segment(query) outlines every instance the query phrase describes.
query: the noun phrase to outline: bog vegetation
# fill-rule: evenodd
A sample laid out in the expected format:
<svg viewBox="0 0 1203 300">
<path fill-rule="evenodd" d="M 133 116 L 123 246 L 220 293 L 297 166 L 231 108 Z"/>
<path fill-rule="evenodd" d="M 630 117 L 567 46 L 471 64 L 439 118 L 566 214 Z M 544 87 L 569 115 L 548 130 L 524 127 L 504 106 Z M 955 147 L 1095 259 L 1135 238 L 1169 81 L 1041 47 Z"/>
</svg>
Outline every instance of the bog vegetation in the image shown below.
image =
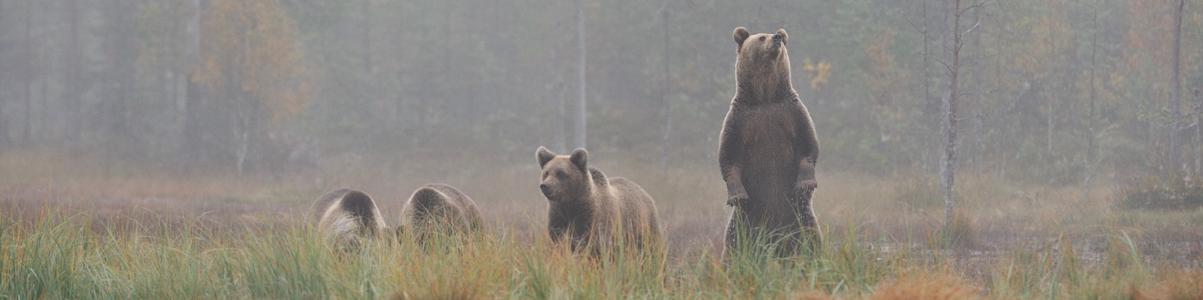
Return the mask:
<svg viewBox="0 0 1203 300">
<path fill-rule="evenodd" d="M 693 0 L 633 1 L 251 0 L 0 0 L 0 298 L 852 298 L 1111 298 L 1198 299 L 1203 287 L 1203 3 L 1185 0 L 725 1 Z M 718 133 L 735 89 L 731 30 L 740 25 L 759 33 L 787 28 L 795 83 L 814 120 L 822 150 L 814 206 L 826 239 L 821 254 L 778 262 L 751 253 L 725 268 L 717 258 L 728 210 L 717 161 Z M 531 152 L 542 144 L 560 153 L 585 145 L 599 167 L 639 183 L 655 198 L 668 241 L 663 252 L 621 252 L 609 261 L 577 257 L 551 245 L 545 236 L 546 201 L 537 190 L 538 169 Z M 427 245 L 377 243 L 352 256 L 335 255 L 315 239 L 304 212 L 322 193 L 345 186 L 375 195 L 391 224 L 413 188 L 437 181 L 457 186 L 480 203 L 487 230 L 466 240 L 446 239 Z M 957 185 L 943 185 L 936 174 L 951 167 Z M 948 215 L 943 211 L 946 190 L 957 205 Z"/>
<path fill-rule="evenodd" d="M 648 183 L 649 191 L 657 196 L 669 241 L 662 251 L 617 251 L 604 260 L 576 255 L 549 242 L 545 229 L 545 200 L 522 178 L 496 180 L 497 171 L 463 172 L 460 182 L 472 183 L 489 229 L 468 237 L 433 237 L 420 246 L 408 235 L 398 243 L 372 242 L 357 253 L 342 254 L 321 241 L 307 220 L 307 209 L 323 191 L 305 177 L 248 180 L 198 176 L 184 178 L 138 173 L 115 174 L 96 163 L 65 163 L 62 156 L 41 153 L 2 156 L 5 197 L 0 234 L 0 295 L 13 298 L 345 298 L 457 299 L 673 298 L 937 299 L 1092 298 L 1191 299 L 1203 296 L 1199 224 L 1203 224 L 1203 209 L 1155 210 L 1126 207 L 1113 189 L 1104 184 L 1085 196 L 1080 189 L 1018 183 L 985 176 L 963 176 L 959 242 L 949 245 L 939 232 L 942 207 L 935 185 L 903 176 L 826 175 L 816 206 L 827 240 L 820 254 L 778 261 L 766 250 L 737 257 L 725 267 L 718 257 L 726 210 L 722 203 L 702 203 L 698 199 L 722 197 L 722 186 L 697 188 L 696 183 L 715 179 L 694 171 L 675 171 L 666 177 L 637 165 L 609 164 Z M 408 189 L 415 177 L 440 167 L 414 162 L 414 173 L 370 180 L 377 171 L 331 175 L 331 183 L 372 182 L 385 216 L 395 216 L 407 194 L 388 191 Z M 538 172 L 534 166 L 496 167 L 502 174 Z M 32 173 L 14 172 L 37 166 Z"/>
</svg>

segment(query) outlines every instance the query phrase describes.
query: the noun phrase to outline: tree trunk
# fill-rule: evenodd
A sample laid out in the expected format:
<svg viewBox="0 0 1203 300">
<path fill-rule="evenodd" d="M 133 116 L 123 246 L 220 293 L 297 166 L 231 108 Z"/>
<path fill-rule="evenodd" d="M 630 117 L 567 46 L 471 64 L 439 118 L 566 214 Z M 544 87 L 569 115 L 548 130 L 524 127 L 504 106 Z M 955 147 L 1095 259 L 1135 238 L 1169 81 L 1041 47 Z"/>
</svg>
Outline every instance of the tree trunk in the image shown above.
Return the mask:
<svg viewBox="0 0 1203 300">
<path fill-rule="evenodd" d="M 664 125 L 661 146 L 661 169 L 665 176 L 667 174 L 670 156 L 669 152 L 672 128 L 672 117 L 670 97 L 672 80 L 671 72 L 670 25 L 669 19 L 670 13 L 668 6 L 668 0 L 666 0 L 661 11 L 661 16 L 663 28 L 664 51 L 663 64 L 664 80 L 661 88 L 662 116 L 664 120 Z"/>
<path fill-rule="evenodd" d="M 945 228 L 952 223 L 955 205 L 955 197 L 956 147 L 957 108 L 959 99 L 958 88 L 960 53 L 962 45 L 962 34 L 960 30 L 959 22 L 961 15 L 961 0 L 955 0 L 953 9 L 953 26 L 952 30 L 953 36 L 952 63 L 950 67 L 950 74 L 949 93 L 944 102 L 945 109 L 944 122 L 944 154 L 942 168 L 942 184 L 945 203 L 944 224 Z"/>
<path fill-rule="evenodd" d="M 6 105 L 13 101 L 7 98 L 0 98 L 0 145 L 9 146 L 15 143 L 11 129 L 18 124 L 5 114 Z M 3 70 L 5 78 L 0 78 L 0 88 L 8 89 L 13 87 L 8 85 L 15 76 L 20 68 L 14 68 L 11 70 Z M 13 11 L 12 2 L 0 1 L 0 17 L 5 16 L 5 12 Z M 4 43 L 0 45 L 15 50 L 19 44 L 15 45 L 12 42 L 13 39 L 0 39 Z M 11 18 L 15 20 L 18 18 Z"/>
<path fill-rule="evenodd" d="M 252 115 L 253 102 L 259 99 L 252 99 L 257 95 L 249 94 L 240 88 L 240 84 L 243 80 L 243 71 L 240 67 L 249 63 L 250 38 L 247 34 L 238 36 L 240 43 L 238 53 L 234 55 L 225 68 L 227 73 L 225 77 L 227 81 L 225 85 L 226 93 L 235 103 L 233 114 L 235 121 L 234 137 L 237 144 L 235 150 L 235 165 L 238 177 L 244 175 L 245 168 L 251 149 L 249 134 L 253 131 L 252 122 L 256 116 Z"/>
<path fill-rule="evenodd" d="M 267 170 L 269 164 L 264 156 L 267 141 L 265 137 L 266 125 L 262 117 L 262 106 L 259 99 L 253 99 L 258 96 L 239 91 L 240 95 L 238 99 L 243 105 L 237 113 L 240 125 L 238 136 L 238 147 L 236 151 L 237 167 L 237 175 L 243 176 L 247 171 L 260 172 Z"/>
<path fill-rule="evenodd" d="M 579 148 L 587 148 L 587 140 L 586 136 L 587 132 L 587 110 L 586 103 L 587 90 L 586 82 L 586 47 L 585 43 L 586 37 L 585 24 L 584 5 L 583 0 L 577 0 L 577 26 L 578 60 L 577 68 L 578 74 L 578 98 L 575 127 L 574 147 Z"/>
<path fill-rule="evenodd" d="M 928 0 L 920 0 L 922 3 L 922 24 L 921 28 L 922 46 L 922 77 L 924 93 L 924 97 L 923 102 L 924 108 L 923 112 L 925 117 L 923 122 L 928 129 L 935 131 L 937 126 L 935 126 L 939 109 L 931 93 L 931 85 L 932 79 L 929 72 L 930 68 L 930 40 L 928 22 Z M 940 157 L 938 148 L 928 148 L 924 147 L 924 157 L 923 166 L 927 172 L 939 167 L 932 167 L 938 164 L 936 157 Z M 926 140 L 930 142 L 932 138 L 929 136 Z"/>
<path fill-rule="evenodd" d="M 1179 0 L 1175 12 L 1175 26 L 1173 42 L 1172 73 L 1171 93 L 1172 117 L 1170 124 L 1170 133 L 1168 142 L 1169 146 L 1169 161 L 1173 171 L 1179 171 L 1183 169 L 1180 160 L 1178 141 L 1181 128 L 1182 110 L 1181 83 L 1181 42 L 1183 10 L 1185 4 L 1185 0 Z"/>
<path fill-rule="evenodd" d="M 974 111 L 965 113 L 973 118 L 973 130 L 969 133 L 974 139 L 974 144 L 968 151 L 964 151 L 961 155 L 961 161 L 966 162 L 964 165 L 969 166 L 978 172 L 982 167 L 981 161 L 984 160 L 982 149 L 986 148 L 983 131 L 985 127 L 984 120 L 984 107 L 979 107 Z M 980 97 L 974 99 L 980 99 L 981 91 L 985 90 L 982 86 L 981 80 L 973 80 L 966 88 L 970 93 Z M 976 34 L 971 36 L 972 40 L 969 44 L 974 48 L 980 49 L 982 44 L 982 38 L 983 34 Z M 982 22 L 982 16 L 979 10 L 973 9 L 973 27 L 979 26 Z"/>
<path fill-rule="evenodd" d="M 1087 156 L 1084 167 L 1083 192 L 1084 199 L 1088 199 L 1090 192 L 1090 186 L 1093 174 L 1093 165 L 1095 160 L 1096 150 L 1096 130 L 1094 122 L 1095 116 L 1097 93 L 1096 89 L 1097 47 L 1097 40 L 1099 31 L 1098 16 L 1098 8 L 1097 3 L 1093 8 L 1092 26 L 1094 31 L 1091 36 L 1090 65 L 1088 84 L 1088 92 L 1087 129 Z"/>
<path fill-rule="evenodd" d="M 201 97 L 201 86 L 185 76 L 185 89 L 181 107 L 182 111 L 180 114 L 182 126 L 182 134 L 183 136 L 180 153 L 184 156 L 184 165 L 193 165 L 203 161 L 203 148 L 198 120 L 198 108 Z"/>
<path fill-rule="evenodd" d="M 133 0 L 123 0 L 121 5 L 117 10 L 117 21 L 120 25 L 116 45 L 116 54 L 120 59 L 116 61 L 118 65 L 119 87 L 119 97 L 115 100 L 118 105 L 117 116 L 118 121 L 117 126 L 120 137 L 131 145 L 139 145 L 137 139 L 143 136 L 132 133 L 132 123 L 136 122 L 132 118 L 137 107 L 133 105 L 136 95 L 135 90 L 137 80 L 136 76 L 137 50 L 136 24 L 134 19 L 136 4 Z M 129 148 L 124 147 L 116 149 L 121 151 Z"/>
<path fill-rule="evenodd" d="M 372 41 L 371 30 L 373 25 L 372 20 L 372 7 L 371 0 L 362 0 L 362 15 L 363 19 L 362 46 L 362 63 L 364 70 L 365 78 L 371 78 L 372 70 Z"/>
<path fill-rule="evenodd" d="M 174 117 L 176 127 L 171 128 L 171 130 L 182 129 L 182 124 L 177 122 L 183 119 L 178 116 L 182 112 L 183 104 L 180 94 L 181 87 L 178 79 L 180 76 L 181 62 L 188 57 L 181 54 L 183 47 L 180 46 L 182 40 L 189 36 L 180 29 L 188 24 L 183 20 L 171 22 L 166 39 L 167 41 L 164 46 L 167 48 L 167 54 L 170 60 L 162 65 L 164 75 L 162 84 L 164 100 L 168 106 L 176 109 L 168 111 L 168 115 Z M 182 3 L 176 2 L 170 3 L 170 14 L 172 18 L 177 18 L 182 17 Z M 177 139 L 182 138 L 182 134 L 175 135 L 175 139 L 170 139 L 167 141 L 173 145 L 178 145 Z"/>
<path fill-rule="evenodd" d="M 253 116 L 251 116 L 249 101 L 253 101 L 248 97 L 254 97 L 241 91 L 232 84 L 226 86 L 226 95 L 230 95 L 235 103 L 233 115 L 235 119 L 234 138 L 236 143 L 234 149 L 236 174 L 240 177 L 245 174 L 246 166 L 250 152 L 250 133 L 253 129 L 251 124 Z M 232 80 L 231 83 L 238 82 Z M 235 76 L 228 76 L 232 78 Z"/>
<path fill-rule="evenodd" d="M 23 43 L 24 44 L 23 71 L 23 95 L 23 103 L 24 115 L 21 142 L 28 144 L 31 137 L 32 117 L 31 111 L 33 78 L 33 63 L 35 55 L 33 48 L 34 41 L 32 38 L 32 6 L 38 1 L 29 1 L 25 3 Z"/>
<path fill-rule="evenodd" d="M 38 82 L 39 86 L 39 101 L 35 101 L 35 105 L 30 109 L 35 109 L 37 113 L 31 113 L 34 117 L 32 122 L 30 122 L 31 142 L 38 142 L 43 141 L 48 138 L 47 123 L 48 115 L 47 108 L 50 104 L 49 91 L 49 74 L 52 70 L 45 61 L 39 62 L 44 69 L 38 74 L 39 78 Z M 43 44 L 38 51 L 41 53 L 48 51 Z"/>
<path fill-rule="evenodd" d="M 568 114 L 568 102 L 567 95 L 568 91 L 566 79 L 560 79 L 557 86 L 556 93 L 558 100 L 558 112 L 556 122 L 557 133 L 556 148 L 557 152 L 563 153 L 571 150 L 571 140 L 569 132 L 573 125 Z"/>
<path fill-rule="evenodd" d="M 1054 138 L 1056 109 L 1055 104 L 1056 100 L 1057 88 L 1046 88 L 1041 90 L 1041 94 L 1046 98 L 1047 111 L 1046 120 L 1046 147 L 1045 152 L 1046 158 L 1041 161 L 1051 164 L 1055 162 L 1057 155 L 1053 148 Z M 1055 61 L 1057 50 L 1057 38 L 1055 30 L 1049 29 L 1048 39 L 1049 51 L 1049 59 L 1044 63 L 1047 68 L 1046 73 L 1053 77 L 1052 74 L 1056 74 Z M 1051 84 L 1047 85 L 1042 85 L 1042 87 L 1056 85 Z"/>
<path fill-rule="evenodd" d="M 249 140 L 248 133 L 246 128 L 240 128 L 241 131 L 237 137 L 238 141 L 238 147 L 236 150 L 236 169 L 237 175 L 241 176 L 246 173 L 244 173 L 248 155 L 249 151 Z"/>
<path fill-rule="evenodd" d="M 1194 93 L 1196 99 L 1195 112 L 1195 143 L 1194 152 L 1192 155 L 1194 158 L 1194 170 L 1193 175 L 1196 177 L 1200 176 L 1203 171 L 1203 95 L 1201 95 L 1198 87 L 1203 87 L 1203 78 L 1200 78 L 1199 83 L 1197 83 Z"/>
<path fill-rule="evenodd" d="M 8 133 L 9 127 L 8 118 L 5 117 L 4 110 L 5 103 L 8 100 L 3 97 L 0 97 L 0 150 L 4 150 L 8 143 Z M 7 78 L 12 70 L 0 70 L 0 89 L 8 88 L 6 87 Z M 6 3 L 4 0 L 0 0 L 0 24 L 4 24 L 3 20 L 5 16 L 4 12 L 6 12 Z M 0 39 L 0 47 L 6 48 L 10 46 L 6 39 Z M 0 33 L 2 33 L 7 30 L 0 30 Z M 0 57 L 1 60 L 4 57 Z"/>
<path fill-rule="evenodd" d="M 68 9 L 69 37 L 67 64 L 68 71 L 65 79 L 66 104 L 68 115 L 65 126 L 67 138 L 70 144 L 78 145 L 82 136 L 83 103 L 82 98 L 82 74 L 84 70 L 82 63 L 83 59 L 82 46 L 80 40 L 80 21 L 79 0 L 70 0 Z"/>
<path fill-rule="evenodd" d="M 183 139 L 181 143 L 181 153 L 185 158 L 185 165 L 193 165 L 202 161 L 206 150 L 203 146 L 201 133 L 199 125 L 199 109 L 202 98 L 202 87 L 191 79 L 193 68 L 199 68 L 200 58 L 200 45 L 203 38 L 203 30 L 201 26 L 201 21 L 208 3 L 204 0 L 191 0 L 191 14 L 189 20 L 186 50 L 186 63 L 182 65 L 181 78 L 184 91 L 179 109 L 183 110 L 179 114 Z"/>
</svg>

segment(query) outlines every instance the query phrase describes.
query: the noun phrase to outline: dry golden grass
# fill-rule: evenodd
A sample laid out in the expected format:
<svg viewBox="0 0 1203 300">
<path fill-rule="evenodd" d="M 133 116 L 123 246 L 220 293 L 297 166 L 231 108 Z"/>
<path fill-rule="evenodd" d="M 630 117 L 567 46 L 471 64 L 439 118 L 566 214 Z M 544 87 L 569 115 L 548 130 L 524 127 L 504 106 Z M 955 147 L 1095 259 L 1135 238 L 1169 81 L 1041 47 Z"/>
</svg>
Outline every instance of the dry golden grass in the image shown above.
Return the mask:
<svg viewBox="0 0 1203 300">
<path fill-rule="evenodd" d="M 1172 300 L 1203 299 L 1203 271 L 1197 270 L 1185 271 L 1182 270 L 1167 272 L 1161 276 L 1157 282 L 1141 287 L 1134 286 L 1130 288 L 1130 299 Z"/>
<path fill-rule="evenodd" d="M 631 297 L 853 299 L 958 299 L 982 296 L 1001 299 L 1065 297 L 1078 298 L 1142 297 L 1149 299 L 1193 299 L 1201 294 L 1199 264 L 1203 259 L 1203 210 L 1137 211 L 1114 208 L 1114 191 L 1102 182 L 1085 193 L 1081 186 L 1048 186 L 1018 183 L 980 173 L 959 176 L 956 233 L 973 242 L 947 246 L 941 242 L 943 202 L 931 176 L 917 173 L 875 175 L 823 172 L 814 206 L 828 241 L 822 257 L 790 267 L 747 265 L 725 270 L 716 258 L 729 211 L 724 204 L 725 190 L 714 166 L 702 165 L 663 169 L 651 164 L 622 163 L 599 154 L 595 164 L 612 176 L 627 177 L 641 184 L 655 197 L 663 226 L 668 234 L 668 260 L 652 270 L 630 259 L 614 265 L 584 262 L 544 244 L 546 203 L 536 187 L 538 172 L 533 158 L 527 163 L 456 162 L 387 160 L 361 159 L 357 163 L 271 176 L 189 173 L 149 166 L 99 162 L 97 158 L 42 151 L 0 153 L 0 239 L 19 246 L 40 241 L 45 231 L 70 229 L 81 243 L 66 256 L 100 272 L 61 275 L 85 291 L 98 281 L 114 284 L 93 295 L 122 295 L 116 290 L 142 288 L 128 295 L 180 296 L 193 289 L 207 290 L 215 282 L 278 284 L 274 275 L 315 285 L 296 294 L 277 295 L 285 289 L 256 290 L 246 286 L 218 287 L 215 296 L 253 297 L 326 296 L 411 299 L 537 298 L 627 298 Z M 283 244 L 315 248 L 303 239 L 304 211 L 323 192 L 339 187 L 362 188 L 377 199 L 388 220 L 394 220 L 403 200 L 420 184 L 443 181 L 461 188 L 478 202 L 489 226 L 485 246 L 415 255 L 412 248 L 368 256 L 388 263 L 365 261 L 346 266 L 309 248 L 296 254 L 278 246 L 241 239 L 264 228 L 290 236 Z M 58 270 L 57 256 L 34 256 L 0 244 L 0 276 L 23 285 L 21 269 Z M 54 216 L 80 216 L 48 229 L 32 225 Z M 142 269 L 162 272 L 162 277 L 137 280 L 124 272 Z M 303 263 L 286 270 L 272 270 L 291 262 L 275 256 L 307 255 Z M 172 271 L 188 268 L 199 274 L 174 284 Z M 311 276 L 306 268 L 338 271 L 330 276 Z M 221 270 L 242 270 L 244 278 L 223 278 Z M 165 284 L 161 295 L 140 284 Z M 79 249 L 101 249 L 108 257 Z M 162 259 L 155 264 L 139 257 Z"/>
<path fill-rule="evenodd" d="M 879 285 L 868 299 L 875 300 L 959 300 L 980 299 L 979 290 L 960 278 L 945 272 L 936 272 L 924 270 L 902 270 L 895 278 Z"/>
<path fill-rule="evenodd" d="M 833 299 L 831 296 L 819 291 L 812 290 L 808 290 L 795 294 L 791 299 L 800 300 L 828 300 Z"/>
</svg>

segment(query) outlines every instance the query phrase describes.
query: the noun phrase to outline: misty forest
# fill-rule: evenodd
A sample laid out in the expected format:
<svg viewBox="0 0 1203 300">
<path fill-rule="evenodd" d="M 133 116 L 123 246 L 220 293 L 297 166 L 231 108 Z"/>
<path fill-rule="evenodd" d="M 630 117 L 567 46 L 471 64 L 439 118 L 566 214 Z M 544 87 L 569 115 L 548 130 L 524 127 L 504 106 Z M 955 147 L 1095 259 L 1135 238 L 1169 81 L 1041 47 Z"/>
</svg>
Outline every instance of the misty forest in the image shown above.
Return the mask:
<svg viewBox="0 0 1203 300">
<path fill-rule="evenodd" d="M 0 0 L 0 299 L 183 298 L 602 299 L 616 298 L 729 299 L 1203 299 L 1203 2 L 1195 0 L 769 0 L 541 1 L 345 0 Z M 727 169 L 720 170 L 720 133 L 737 92 L 736 58 L 744 48 L 736 27 L 773 36 L 787 50 L 792 84 L 811 119 L 821 149 L 807 202 L 818 222 L 822 245 L 801 255 L 772 256 L 773 242 L 750 245 L 738 255 L 724 255 L 725 233 L 740 207 L 728 205 Z M 584 254 L 556 239 L 554 188 L 543 187 L 559 161 L 585 169 L 577 148 L 588 149 L 588 166 L 603 170 L 612 184 L 636 182 L 654 202 L 661 242 Z M 455 201 L 459 191 L 474 200 L 468 235 L 449 231 L 414 232 L 412 205 L 432 182 L 456 187 L 437 193 Z M 382 230 L 345 247 L 322 242 L 327 226 L 319 204 L 347 205 L 369 194 Z"/>
</svg>

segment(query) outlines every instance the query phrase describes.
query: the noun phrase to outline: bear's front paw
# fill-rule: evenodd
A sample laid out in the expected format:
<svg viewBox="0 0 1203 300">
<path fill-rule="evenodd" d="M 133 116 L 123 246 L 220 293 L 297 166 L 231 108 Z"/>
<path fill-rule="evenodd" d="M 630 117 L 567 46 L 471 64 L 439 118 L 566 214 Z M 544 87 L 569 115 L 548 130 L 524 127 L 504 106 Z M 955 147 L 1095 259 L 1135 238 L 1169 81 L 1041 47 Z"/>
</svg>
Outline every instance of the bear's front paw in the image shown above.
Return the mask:
<svg viewBox="0 0 1203 300">
<path fill-rule="evenodd" d="M 738 206 L 748 201 L 749 197 L 746 192 L 739 192 L 729 196 L 727 203 L 728 206 Z"/>
<path fill-rule="evenodd" d="M 809 179 L 807 180 L 801 180 L 795 185 L 794 189 L 796 194 L 801 194 L 812 191 L 817 189 L 818 185 L 817 181 L 813 179 Z"/>
</svg>

